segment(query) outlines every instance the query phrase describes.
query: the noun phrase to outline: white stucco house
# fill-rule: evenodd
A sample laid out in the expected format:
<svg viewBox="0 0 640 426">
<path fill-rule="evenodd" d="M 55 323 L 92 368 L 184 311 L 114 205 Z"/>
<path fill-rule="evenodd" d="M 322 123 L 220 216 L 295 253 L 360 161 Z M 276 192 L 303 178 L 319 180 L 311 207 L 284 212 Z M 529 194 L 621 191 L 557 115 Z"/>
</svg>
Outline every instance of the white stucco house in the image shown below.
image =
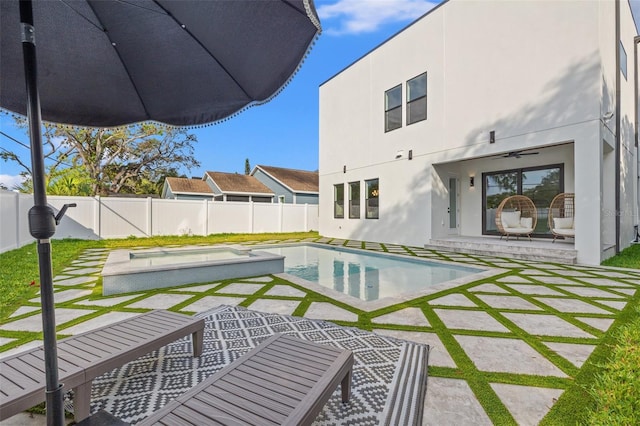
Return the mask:
<svg viewBox="0 0 640 426">
<path fill-rule="evenodd" d="M 544 217 L 552 195 L 564 192 L 575 193 L 575 240 L 557 241 L 553 247 L 572 246 L 578 263 L 597 264 L 630 244 L 638 221 L 637 72 L 637 32 L 628 0 L 554 1 L 447 0 L 320 86 L 319 139 L 320 233 L 324 236 L 420 246 L 446 237 L 497 240 L 494 218 L 496 204 L 508 194 L 524 194 L 532 198 Z M 541 216 L 534 238 L 551 237 Z"/>
</svg>

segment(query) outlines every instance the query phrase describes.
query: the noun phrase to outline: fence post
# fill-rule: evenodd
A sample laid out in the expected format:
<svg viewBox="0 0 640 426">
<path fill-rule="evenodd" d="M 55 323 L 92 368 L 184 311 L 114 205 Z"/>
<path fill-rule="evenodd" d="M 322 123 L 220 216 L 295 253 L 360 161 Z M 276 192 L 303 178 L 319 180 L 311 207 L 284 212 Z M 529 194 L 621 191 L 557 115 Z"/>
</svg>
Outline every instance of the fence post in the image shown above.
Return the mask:
<svg viewBox="0 0 640 426">
<path fill-rule="evenodd" d="M 150 237 L 153 235 L 152 224 L 153 217 L 152 208 L 152 199 L 151 197 L 147 197 L 147 201 L 146 205 L 147 209 L 147 236 Z"/>
<path fill-rule="evenodd" d="M 309 204 L 307 203 L 305 203 L 304 214 L 304 228 L 305 232 L 307 232 L 309 231 L 308 220 L 308 212 Z"/>
<path fill-rule="evenodd" d="M 204 215 L 203 228 L 204 234 L 202 235 L 207 236 L 208 234 L 208 199 L 206 198 L 203 199 L 204 205 Z"/>
<path fill-rule="evenodd" d="M 21 247 L 20 242 L 20 231 L 21 227 L 20 216 L 20 200 L 19 193 L 15 192 L 14 191 L 15 205 L 16 226 L 15 229 L 15 248 L 19 248 Z"/>
<path fill-rule="evenodd" d="M 254 215 L 255 217 L 254 204 L 254 203 L 251 199 L 249 202 L 250 207 L 249 205 L 250 229 L 250 233 L 254 234 L 255 224 L 255 220 Z"/>
<path fill-rule="evenodd" d="M 100 197 L 101 196 L 97 195 L 94 198 L 94 228 L 96 232 L 98 239 L 102 239 L 101 224 L 101 202 Z"/>
<path fill-rule="evenodd" d="M 283 221 L 284 211 L 283 213 L 285 203 L 278 203 L 279 209 L 279 232 L 283 232 Z"/>
</svg>

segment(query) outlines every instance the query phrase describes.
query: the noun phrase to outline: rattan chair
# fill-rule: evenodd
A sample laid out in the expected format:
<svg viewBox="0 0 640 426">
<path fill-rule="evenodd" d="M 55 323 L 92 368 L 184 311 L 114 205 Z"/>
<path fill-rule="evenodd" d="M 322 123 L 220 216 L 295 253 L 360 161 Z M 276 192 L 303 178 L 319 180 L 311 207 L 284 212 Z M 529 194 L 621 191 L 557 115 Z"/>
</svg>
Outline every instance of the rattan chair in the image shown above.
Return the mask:
<svg viewBox="0 0 640 426">
<path fill-rule="evenodd" d="M 575 227 L 574 223 L 575 211 L 575 193 L 559 193 L 551 202 L 548 213 L 548 226 L 554 236 L 553 243 L 557 238 L 562 237 L 563 239 L 575 237 Z"/>
<path fill-rule="evenodd" d="M 537 223 L 537 210 L 532 200 L 526 196 L 520 195 L 514 195 L 504 199 L 497 208 L 495 221 L 498 230 L 501 234 L 501 240 L 505 235 L 508 241 L 510 236 L 516 236 L 518 240 L 520 235 L 526 235 L 531 241 L 531 235 L 535 230 Z"/>
</svg>

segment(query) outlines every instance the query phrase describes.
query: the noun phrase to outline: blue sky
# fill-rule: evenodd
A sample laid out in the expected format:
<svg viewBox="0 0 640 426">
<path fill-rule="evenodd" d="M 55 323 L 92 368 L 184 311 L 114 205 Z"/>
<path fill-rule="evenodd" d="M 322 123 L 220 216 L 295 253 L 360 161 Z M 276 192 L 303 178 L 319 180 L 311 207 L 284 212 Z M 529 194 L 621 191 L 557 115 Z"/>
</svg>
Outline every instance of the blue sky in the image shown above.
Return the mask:
<svg viewBox="0 0 640 426">
<path fill-rule="evenodd" d="M 323 32 L 298 73 L 282 93 L 267 104 L 251 108 L 232 119 L 216 125 L 192 130 L 197 136 L 196 155 L 202 166 L 182 171 L 189 176 L 202 176 L 205 171 L 244 172 L 245 159 L 249 158 L 252 167 L 259 164 L 308 170 L 318 170 L 318 91 L 321 84 L 439 3 L 439 1 L 415 0 L 314 0 L 323 28 Z M 11 188 L 16 182 L 21 167 L 9 163 L 0 162 L 0 182 Z M 13 127 L 11 118 L 3 114 L 0 118 L 0 130 L 28 144 L 28 135 Z M 0 147 L 16 151 L 28 162 L 29 152 L 0 134 Z M 640 18 L 640 0 L 631 0 L 636 18 Z"/>
</svg>

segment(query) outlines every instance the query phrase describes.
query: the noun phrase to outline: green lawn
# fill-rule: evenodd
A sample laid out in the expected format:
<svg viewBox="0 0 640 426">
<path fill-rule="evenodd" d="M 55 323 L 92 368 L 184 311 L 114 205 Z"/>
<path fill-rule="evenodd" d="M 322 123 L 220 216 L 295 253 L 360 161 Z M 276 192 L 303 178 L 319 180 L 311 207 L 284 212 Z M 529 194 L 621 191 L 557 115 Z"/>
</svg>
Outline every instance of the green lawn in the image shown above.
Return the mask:
<svg viewBox="0 0 640 426">
<path fill-rule="evenodd" d="M 620 314 L 591 357 L 575 377 L 563 396 L 543 420 L 541 424 L 551 425 L 566 424 L 629 425 L 640 424 L 640 349 L 640 295 L 636 294 Z M 93 241 L 64 239 L 53 241 L 53 276 L 57 275 L 85 250 L 91 248 L 112 248 L 204 244 L 253 242 L 311 238 L 318 238 L 318 233 L 292 233 L 288 234 L 228 234 L 203 237 L 195 236 L 139 238 Z M 35 296 L 38 290 L 38 263 L 35 243 L 0 255 L 0 322 L 5 321 L 13 311 Z M 473 388 L 485 395 L 476 395 L 495 422 L 499 422 L 504 417 L 506 423 L 512 423 L 511 418 L 500 401 L 485 397 L 494 393 L 488 391 L 483 393 L 481 383 Z M 613 258 L 607 260 L 602 265 L 640 269 L 640 246 L 632 246 Z M 429 368 L 440 377 L 456 377 L 460 371 L 441 367 Z M 428 317 L 434 328 L 442 326 L 436 317 Z M 372 324 L 366 321 L 356 324 L 362 328 L 370 329 Z M 469 365 L 461 364 L 470 371 L 476 371 L 470 360 Z M 474 378 L 472 374 L 465 378 L 473 383 Z M 298 309 L 304 310 L 309 300 Z M 455 359 L 465 359 L 462 353 Z M 449 335 L 443 331 L 440 337 Z M 536 342 L 528 342 L 535 347 Z M 406 306 L 414 306 L 408 302 Z"/>
</svg>

